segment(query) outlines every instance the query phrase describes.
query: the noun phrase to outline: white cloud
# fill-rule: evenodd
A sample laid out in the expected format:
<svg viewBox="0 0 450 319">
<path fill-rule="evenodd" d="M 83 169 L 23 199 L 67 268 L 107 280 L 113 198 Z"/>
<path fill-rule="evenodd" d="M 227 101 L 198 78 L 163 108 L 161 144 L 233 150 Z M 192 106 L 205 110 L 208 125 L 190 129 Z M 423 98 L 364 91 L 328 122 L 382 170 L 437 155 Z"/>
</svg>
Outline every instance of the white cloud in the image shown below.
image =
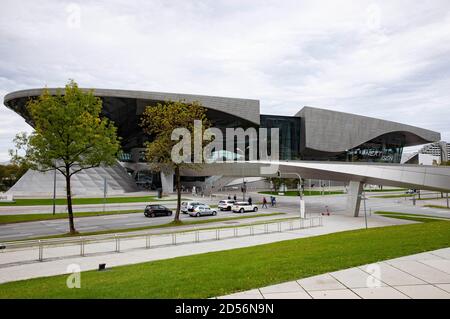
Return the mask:
<svg viewBox="0 0 450 319">
<path fill-rule="evenodd" d="M 70 78 L 76 79 L 82 87 L 121 88 L 243 97 L 260 99 L 263 113 L 294 114 L 304 105 L 322 107 L 393 120 L 440 131 L 445 139 L 450 140 L 450 78 L 450 4 L 447 0 L 422 2 L 402 1 L 177 1 L 20 1 L 2 1 L 2 18 L 0 22 L 0 98 L 9 91 L 42 86 L 62 86 Z M 7 151 L 16 132 L 30 129 L 21 118 L 5 108 L 0 107 L 0 161 L 7 159 Z M 79 28 L 72 23 L 74 9 L 79 8 Z"/>
</svg>

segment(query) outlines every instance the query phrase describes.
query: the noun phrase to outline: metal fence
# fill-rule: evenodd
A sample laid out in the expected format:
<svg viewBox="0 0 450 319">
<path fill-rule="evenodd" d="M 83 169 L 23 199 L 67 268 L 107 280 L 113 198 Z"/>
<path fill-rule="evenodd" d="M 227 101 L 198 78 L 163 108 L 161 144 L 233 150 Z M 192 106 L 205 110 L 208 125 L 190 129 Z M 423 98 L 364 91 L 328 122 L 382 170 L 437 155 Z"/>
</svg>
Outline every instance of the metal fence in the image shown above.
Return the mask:
<svg viewBox="0 0 450 319">
<path fill-rule="evenodd" d="M 316 216 L 303 219 L 294 219 L 283 221 L 275 221 L 250 225 L 240 225 L 221 228 L 207 229 L 196 229 L 184 231 L 165 233 L 142 233 L 136 234 L 124 233 L 63 238 L 9 242 L 0 243 L 0 253 L 19 253 L 25 250 L 32 250 L 36 249 L 37 254 L 30 258 L 28 253 L 28 261 L 42 261 L 46 259 L 71 257 L 76 256 L 85 256 L 89 254 L 112 252 L 118 252 L 134 249 L 149 249 L 159 247 L 220 240 L 239 237 L 252 236 L 273 233 L 277 233 L 307 228 L 322 226 L 323 224 L 322 216 Z M 8 262 L 21 262 L 20 254 Z M 0 265 L 9 261 L 3 259 Z M 70 246 L 70 248 L 59 249 L 57 248 Z"/>
</svg>

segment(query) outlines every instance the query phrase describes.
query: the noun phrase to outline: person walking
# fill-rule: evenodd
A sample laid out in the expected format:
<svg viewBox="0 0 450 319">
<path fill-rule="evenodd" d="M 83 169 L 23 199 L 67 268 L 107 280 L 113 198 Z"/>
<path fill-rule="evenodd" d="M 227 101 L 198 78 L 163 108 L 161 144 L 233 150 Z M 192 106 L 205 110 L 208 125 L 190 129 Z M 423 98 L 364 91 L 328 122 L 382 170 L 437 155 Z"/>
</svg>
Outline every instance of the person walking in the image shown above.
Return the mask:
<svg viewBox="0 0 450 319">
<path fill-rule="evenodd" d="M 262 208 L 267 208 L 267 200 L 264 196 L 263 198 L 262 203 Z"/>
<path fill-rule="evenodd" d="M 233 200 L 236 201 L 237 199 L 236 194 L 234 194 Z"/>
<path fill-rule="evenodd" d="M 248 200 L 249 205 L 252 205 L 252 199 L 249 195 Z"/>
<path fill-rule="evenodd" d="M 231 196 L 229 194 L 227 199 L 230 200 L 231 198 Z"/>
<path fill-rule="evenodd" d="M 272 196 L 270 196 L 271 205 L 273 208 L 274 204 L 274 197 Z"/>
</svg>

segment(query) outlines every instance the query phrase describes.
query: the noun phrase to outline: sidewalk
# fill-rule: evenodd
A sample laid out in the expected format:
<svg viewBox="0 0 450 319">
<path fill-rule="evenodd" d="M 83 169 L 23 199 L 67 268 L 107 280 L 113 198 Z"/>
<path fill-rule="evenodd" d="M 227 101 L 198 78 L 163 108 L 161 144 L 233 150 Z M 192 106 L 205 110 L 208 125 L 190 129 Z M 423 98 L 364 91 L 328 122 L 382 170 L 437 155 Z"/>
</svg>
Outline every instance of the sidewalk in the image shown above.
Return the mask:
<svg viewBox="0 0 450 319">
<path fill-rule="evenodd" d="M 450 299 L 450 247 L 438 250 L 407 256 L 367 265 L 356 267 L 298 280 L 219 297 L 217 299 L 361 299 Z"/>
<path fill-rule="evenodd" d="M 125 242 L 122 248 L 122 252 L 118 253 L 114 252 L 114 243 L 103 243 L 86 245 L 85 250 L 86 256 L 68 256 L 63 259 L 51 257 L 61 256 L 61 250 L 66 254 L 73 255 L 79 253 L 79 247 L 57 247 L 52 250 L 46 250 L 44 258 L 50 258 L 41 262 L 37 261 L 38 255 L 37 249 L 11 252 L 0 252 L 0 283 L 39 277 L 67 274 L 67 267 L 72 264 L 80 265 L 82 271 L 97 269 L 99 263 L 106 263 L 108 268 L 116 266 L 139 263 L 170 258 L 251 246 L 299 238 L 321 235 L 341 231 L 364 228 L 364 219 L 345 216 L 334 215 L 324 217 L 323 226 L 319 227 L 244 237 L 232 238 L 221 240 L 160 247 L 148 249 L 141 248 L 127 249 Z M 411 223 L 410 221 L 389 219 L 374 215 L 369 220 L 370 227 L 378 227 L 399 224 Z M 29 258 L 25 263 L 20 261 Z M 130 245 L 135 244 L 131 240 Z M 144 241 L 141 246 L 145 245 Z"/>
</svg>

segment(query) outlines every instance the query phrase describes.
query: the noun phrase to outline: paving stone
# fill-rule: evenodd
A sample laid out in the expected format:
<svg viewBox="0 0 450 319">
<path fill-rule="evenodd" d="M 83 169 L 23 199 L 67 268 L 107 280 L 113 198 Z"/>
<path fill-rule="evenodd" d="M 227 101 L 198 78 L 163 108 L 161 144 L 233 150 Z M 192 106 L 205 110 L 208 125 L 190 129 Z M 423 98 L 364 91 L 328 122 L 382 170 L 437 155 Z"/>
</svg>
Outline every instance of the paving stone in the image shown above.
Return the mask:
<svg viewBox="0 0 450 319">
<path fill-rule="evenodd" d="M 331 275 L 327 274 L 322 274 L 324 275 L 320 275 L 302 279 L 297 281 L 306 291 L 322 290 L 345 289 L 345 286 L 343 285 L 333 277 Z"/>
<path fill-rule="evenodd" d="M 432 285 L 414 285 L 410 286 L 396 286 L 395 288 L 405 294 L 411 298 L 416 299 L 450 299 L 450 293 L 443 290 Z"/>
</svg>

